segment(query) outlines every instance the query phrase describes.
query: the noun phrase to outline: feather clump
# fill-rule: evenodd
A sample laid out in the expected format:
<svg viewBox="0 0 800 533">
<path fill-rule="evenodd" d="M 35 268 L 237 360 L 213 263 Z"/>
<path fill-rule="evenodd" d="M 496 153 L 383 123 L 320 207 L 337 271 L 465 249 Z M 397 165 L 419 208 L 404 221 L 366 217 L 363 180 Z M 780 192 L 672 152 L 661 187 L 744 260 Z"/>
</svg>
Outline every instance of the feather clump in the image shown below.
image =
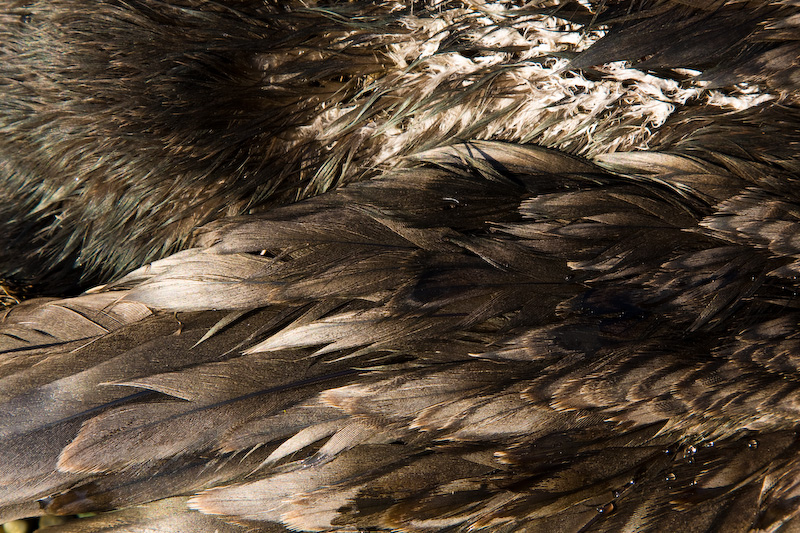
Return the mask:
<svg viewBox="0 0 800 533">
<path fill-rule="evenodd" d="M 304 6 L 265 3 L 103 2 L 90 23 L 82 2 L 63 0 L 46 9 L 14 4 L 0 20 L 15 45 L 44 12 L 38 55 L 63 32 L 71 36 L 68 52 L 89 62 L 104 29 L 125 27 L 141 40 L 118 52 L 122 38 L 109 34 L 107 52 L 128 75 L 57 69 L 37 81 L 18 58 L 8 90 L 39 95 L 3 113 L 5 183 L 22 185 L 36 218 L 11 218 L 18 231 L 55 239 L 31 253 L 44 257 L 60 246 L 55 265 L 73 256 L 109 263 L 108 273 L 184 248 L 73 298 L 33 300 L 9 309 L 0 325 L 0 518 L 7 520 L 43 514 L 102 513 L 54 527 L 51 531 L 576 531 L 788 531 L 798 526 L 800 381 L 798 377 L 798 191 L 797 6 L 789 2 L 708 2 L 692 7 L 673 1 L 539 4 L 445 2 L 420 10 L 383 2 Z M 142 213 L 124 203 L 114 210 L 148 239 L 133 237 L 127 259 L 107 245 L 105 213 L 88 235 L 48 221 L 79 216 L 84 201 L 108 202 L 121 178 L 128 202 L 141 198 Z M 95 107 L 51 140 L 34 125 L 47 117 L 49 84 L 75 88 L 63 105 Z M 80 103 L 84 83 L 103 88 L 108 99 Z M 206 92 L 221 95 L 218 111 L 202 106 Z M 98 153 L 96 173 L 71 180 Z M 175 33 L 157 46 L 142 36 Z M 123 110 L 113 102 L 134 94 L 134 104 Z M 66 174 L 30 185 L 58 167 Z M 15 152 L 13 148 L 33 139 L 34 150 Z M 145 211 L 157 225 L 139 225 Z M 190 225 L 205 223 L 187 240 Z"/>
<path fill-rule="evenodd" d="M 213 4 L 197 0 L 115 2 L 50 1 L 14 2 L 0 10 L 0 73 L 5 97 L 0 105 L 0 193 L 16 201 L 3 204 L 0 261 L 5 282 L 16 287 L 34 286 L 26 293 L 62 295 L 65 289 L 100 283 L 190 245 L 192 229 L 222 217 L 256 212 L 317 194 L 403 164 L 405 156 L 459 140 L 489 139 L 539 144 L 590 157 L 613 151 L 646 148 L 651 132 L 688 100 L 698 98 L 717 110 L 749 107 L 772 97 L 755 86 L 748 90 L 698 89 L 675 78 L 630 68 L 618 61 L 603 64 L 587 48 L 595 41 L 608 61 L 609 48 L 622 50 L 617 60 L 651 53 L 637 42 L 617 44 L 614 31 L 600 41 L 606 22 L 577 4 L 516 6 L 513 2 L 441 2 L 429 9 L 415 9 L 393 2 L 268 2 L 252 0 Z M 736 2 L 719 8 L 753 26 L 766 19 L 768 26 L 743 37 L 740 46 L 771 50 L 786 59 L 795 45 L 789 6 L 746 12 Z M 694 50 L 712 49 L 704 58 L 730 55 L 712 33 L 699 36 Z M 643 23 L 657 24 L 674 7 L 667 1 L 642 12 Z M 762 70 L 791 79 L 794 66 L 769 64 Z M 570 71 L 570 57 L 576 65 L 593 65 L 583 76 Z M 693 20 L 708 12 L 689 9 Z M 698 69 L 696 60 L 678 66 Z M 651 44 L 665 46 L 665 35 Z"/>
</svg>

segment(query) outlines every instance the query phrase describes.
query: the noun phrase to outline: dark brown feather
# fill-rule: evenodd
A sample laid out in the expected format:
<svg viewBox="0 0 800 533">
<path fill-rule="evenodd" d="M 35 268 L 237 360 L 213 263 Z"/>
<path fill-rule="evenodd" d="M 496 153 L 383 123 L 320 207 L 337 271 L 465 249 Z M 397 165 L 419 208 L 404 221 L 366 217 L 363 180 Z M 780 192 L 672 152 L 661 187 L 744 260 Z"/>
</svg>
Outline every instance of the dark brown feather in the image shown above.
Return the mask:
<svg viewBox="0 0 800 533">
<path fill-rule="evenodd" d="M 790 2 L 707 1 L 692 5 L 667 0 L 523 5 L 345 3 L 175 2 L 60 0 L 51 4 L 14 2 L 0 10 L 0 56 L 8 97 L 0 107 L 0 191 L 22 190 L 5 208 L 8 245 L 0 255 L 4 276 L 53 282 L 68 269 L 128 274 L 73 298 L 29 300 L 7 311 L 0 324 L 0 519 L 101 513 L 58 526 L 52 531 L 356 531 L 782 531 L 797 527 L 800 399 L 797 280 L 800 269 L 796 59 L 798 6 Z M 649 119 L 625 85 L 641 85 L 659 110 L 672 106 L 662 120 Z M 586 49 L 568 37 L 577 27 L 608 33 Z M 585 72 L 536 71 L 563 60 Z M 734 100 L 743 110 L 711 106 L 713 98 Z M 532 120 L 524 133 L 514 128 L 516 114 Z M 537 53 L 526 35 L 542 35 Z M 590 95 L 578 105 L 567 92 Z M 685 100 L 665 94 L 687 90 Z"/>
</svg>

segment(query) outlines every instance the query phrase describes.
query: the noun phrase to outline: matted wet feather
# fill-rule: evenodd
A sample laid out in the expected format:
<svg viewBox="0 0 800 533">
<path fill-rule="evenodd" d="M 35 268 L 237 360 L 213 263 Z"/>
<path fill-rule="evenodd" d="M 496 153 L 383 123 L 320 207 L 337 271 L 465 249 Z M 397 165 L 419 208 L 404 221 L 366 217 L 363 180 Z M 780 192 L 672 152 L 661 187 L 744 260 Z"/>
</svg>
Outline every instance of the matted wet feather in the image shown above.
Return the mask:
<svg viewBox="0 0 800 533">
<path fill-rule="evenodd" d="M 798 323 L 800 120 L 800 5 L 793 1 L 429 2 L 111 1 L 11 2 L 0 9 L 0 176 L 0 268 L 4 286 L 44 297 L 5 307 L 0 333 L 0 522 L 46 515 L 83 516 L 46 529 L 53 532 L 296 531 L 792 531 L 800 526 L 800 395 Z"/>
</svg>

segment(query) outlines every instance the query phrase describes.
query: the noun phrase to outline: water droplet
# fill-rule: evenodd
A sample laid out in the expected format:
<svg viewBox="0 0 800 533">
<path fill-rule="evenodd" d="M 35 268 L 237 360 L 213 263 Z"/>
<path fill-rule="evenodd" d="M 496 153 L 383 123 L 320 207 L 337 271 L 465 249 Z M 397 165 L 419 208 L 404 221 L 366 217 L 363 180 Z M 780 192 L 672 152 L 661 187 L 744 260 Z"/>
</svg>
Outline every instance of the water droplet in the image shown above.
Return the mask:
<svg viewBox="0 0 800 533">
<path fill-rule="evenodd" d="M 614 511 L 615 510 L 615 506 L 613 502 L 608 503 L 604 505 L 596 507 L 598 513 L 603 514 L 608 514 Z"/>
<path fill-rule="evenodd" d="M 670 473 L 665 476 L 665 480 L 668 481 L 674 481 L 676 480 L 676 476 L 674 473 Z"/>
<path fill-rule="evenodd" d="M 622 493 L 620 490 L 614 490 L 612 493 L 612 494 L 615 499 L 621 497 Z"/>
<path fill-rule="evenodd" d="M 28 13 L 28 14 L 21 15 L 20 19 L 21 23 L 26 24 L 30 23 L 32 20 L 32 14 Z"/>
<path fill-rule="evenodd" d="M 714 441 L 708 441 L 704 443 L 703 442 L 703 446 L 709 448 L 714 447 L 715 444 Z"/>
<path fill-rule="evenodd" d="M 758 447 L 759 443 L 756 439 L 752 439 L 748 441 L 748 448 L 752 449 L 756 449 Z"/>
<path fill-rule="evenodd" d="M 697 447 L 693 445 L 689 445 L 683 452 L 683 458 L 686 459 L 687 463 L 692 464 L 694 463 L 694 456 L 697 452 Z"/>
</svg>

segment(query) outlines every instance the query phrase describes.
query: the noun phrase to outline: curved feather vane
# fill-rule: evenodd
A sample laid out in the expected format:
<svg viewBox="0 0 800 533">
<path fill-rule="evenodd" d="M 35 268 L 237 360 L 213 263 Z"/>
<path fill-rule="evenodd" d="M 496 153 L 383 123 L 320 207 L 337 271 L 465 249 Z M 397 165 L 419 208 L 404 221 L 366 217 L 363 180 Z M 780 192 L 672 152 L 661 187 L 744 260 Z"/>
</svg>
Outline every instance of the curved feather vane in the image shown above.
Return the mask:
<svg viewBox="0 0 800 533">
<path fill-rule="evenodd" d="M 800 7 L 789 1 L 536 2 L 342 3 L 59 0 L 48 4 L 14 2 L 0 9 L 5 100 L 0 106 L 0 188 L 21 191 L 8 206 L 2 276 L 48 284 L 70 279 L 73 267 L 99 280 L 138 267 L 81 295 L 28 300 L 5 311 L 0 329 L 0 521 L 43 515 L 93 515 L 50 528 L 61 533 L 176 531 L 451 531 L 792 531 L 800 525 L 800 404 L 799 323 L 800 220 L 796 30 Z"/>
</svg>

